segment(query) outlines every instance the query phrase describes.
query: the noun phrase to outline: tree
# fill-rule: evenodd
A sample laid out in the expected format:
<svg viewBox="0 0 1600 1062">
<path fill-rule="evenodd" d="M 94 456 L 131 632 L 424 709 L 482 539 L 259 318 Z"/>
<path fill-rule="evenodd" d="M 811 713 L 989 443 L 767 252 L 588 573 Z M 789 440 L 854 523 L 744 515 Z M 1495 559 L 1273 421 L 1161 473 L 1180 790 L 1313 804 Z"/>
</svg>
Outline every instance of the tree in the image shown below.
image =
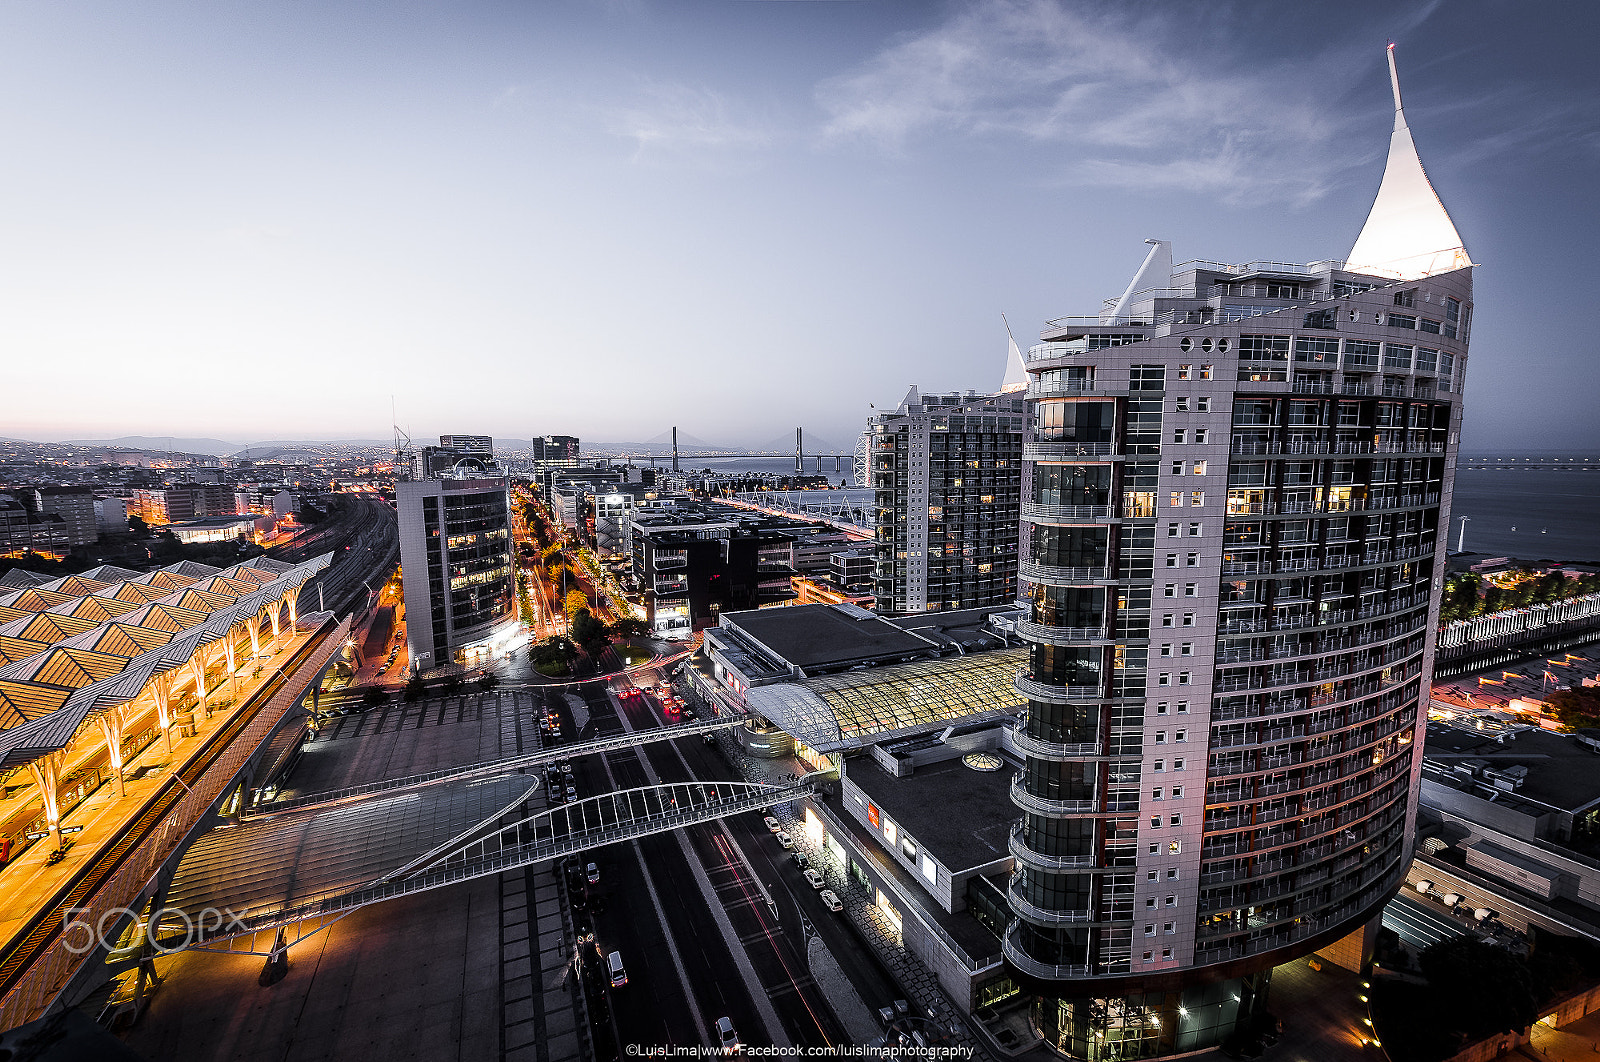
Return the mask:
<svg viewBox="0 0 1600 1062">
<path fill-rule="evenodd" d="M 413 702 L 423 697 L 427 691 L 426 686 L 420 675 L 413 675 L 405 685 L 403 695 L 405 701 Z"/>
<path fill-rule="evenodd" d="M 142 517 L 135 515 L 130 515 L 127 519 L 130 532 L 142 536 L 147 536 L 149 533 L 149 528 L 146 522 Z"/>
<path fill-rule="evenodd" d="M 586 610 L 588 605 L 587 595 L 580 589 L 571 589 L 567 594 L 564 601 L 566 613 L 570 622 L 580 610 Z"/>
<path fill-rule="evenodd" d="M 574 613 L 571 626 L 571 638 L 592 657 L 598 656 L 609 644 L 610 631 L 606 624 L 595 618 L 587 608 L 580 608 Z"/>
<path fill-rule="evenodd" d="M 486 692 L 491 691 L 499 685 L 499 678 L 494 672 L 486 671 L 477 679 L 477 688 L 481 691 Z"/>
<path fill-rule="evenodd" d="M 1600 689 L 1580 686 L 1556 691 L 1544 699 L 1546 711 L 1560 722 L 1564 730 L 1600 727 Z"/>
<path fill-rule="evenodd" d="M 1485 586 L 1482 598 L 1480 611 L 1484 614 L 1500 611 L 1506 607 L 1506 593 L 1498 583 L 1490 582 Z"/>
<path fill-rule="evenodd" d="M 1472 1040 L 1500 1032 L 1524 1030 L 1538 1018 L 1538 1010 L 1528 963 L 1505 948 L 1471 937 L 1456 937 L 1429 946 L 1420 955 L 1421 971 L 1429 983 L 1439 1015 L 1451 1029 Z"/>
<path fill-rule="evenodd" d="M 362 702 L 365 707 L 370 708 L 376 707 L 384 703 L 387 699 L 386 693 L 378 687 L 369 687 L 364 692 L 362 698 Z"/>
<path fill-rule="evenodd" d="M 630 617 L 622 617 L 611 624 L 609 630 L 612 635 L 618 637 L 642 637 L 650 634 L 650 626 L 646 621 Z"/>
<path fill-rule="evenodd" d="M 548 638 L 530 647 L 529 656 L 536 667 L 546 674 L 561 674 L 569 670 L 578 650 L 570 639 L 557 635 Z"/>
</svg>

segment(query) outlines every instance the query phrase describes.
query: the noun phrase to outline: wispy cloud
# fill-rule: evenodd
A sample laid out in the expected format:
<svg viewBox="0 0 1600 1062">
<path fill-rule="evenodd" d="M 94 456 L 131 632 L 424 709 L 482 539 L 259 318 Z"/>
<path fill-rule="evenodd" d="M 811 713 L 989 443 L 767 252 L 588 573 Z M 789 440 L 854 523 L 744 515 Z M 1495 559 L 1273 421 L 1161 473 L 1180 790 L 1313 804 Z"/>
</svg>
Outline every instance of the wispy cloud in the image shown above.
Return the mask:
<svg viewBox="0 0 1600 1062">
<path fill-rule="evenodd" d="M 1338 99 L 1354 74 L 1371 69 L 1375 55 L 1356 56 L 1335 47 L 1267 62 L 1232 45 L 1223 27 L 1194 20 L 1192 13 L 1177 21 L 1160 9 L 1138 17 L 1123 7 L 1096 8 L 1047 0 L 977 0 L 929 30 L 899 38 L 856 71 L 823 82 L 815 94 L 827 117 L 822 134 L 829 143 L 864 143 L 895 154 L 915 151 L 924 140 L 943 135 L 1008 138 L 1068 146 L 1058 178 L 1065 183 L 1205 191 L 1230 196 L 1307 202 L 1329 189 L 1329 147 L 1345 130 L 1331 99 Z M 1431 7 L 1413 10 L 1409 23 L 1424 19 Z"/>
<path fill-rule="evenodd" d="M 771 124 L 734 106 L 724 95 L 710 89 L 673 82 L 644 81 L 634 102 L 608 110 L 605 123 L 612 134 L 634 141 L 634 162 L 659 161 L 671 158 L 688 158 L 710 163 L 733 154 L 764 148 L 775 138 Z"/>
</svg>

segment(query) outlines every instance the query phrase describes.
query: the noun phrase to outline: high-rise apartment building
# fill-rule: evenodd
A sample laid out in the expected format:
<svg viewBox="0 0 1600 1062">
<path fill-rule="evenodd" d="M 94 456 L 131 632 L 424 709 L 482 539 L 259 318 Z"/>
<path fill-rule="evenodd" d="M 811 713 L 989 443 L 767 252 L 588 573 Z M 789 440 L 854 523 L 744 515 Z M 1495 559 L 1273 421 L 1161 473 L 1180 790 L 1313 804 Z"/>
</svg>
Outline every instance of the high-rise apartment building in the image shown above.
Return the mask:
<svg viewBox="0 0 1600 1062">
<path fill-rule="evenodd" d="M 1018 741 L 1027 761 L 1011 792 L 1023 818 L 1010 838 L 1017 869 L 1006 894 L 1014 916 L 1002 939 L 1006 960 L 1036 996 L 1034 1019 L 1044 1036 L 1074 1058 L 1143 1058 L 1214 1045 L 1264 1006 L 1271 968 L 1375 925 L 1409 863 L 1472 304 L 1471 267 L 1461 240 L 1424 174 L 1404 119 L 1395 79 L 1396 123 L 1385 175 L 1367 223 L 1347 261 L 1302 265 L 1190 262 L 1173 269 L 1168 244 L 1157 243 L 1127 291 L 1095 317 L 1052 321 L 1028 356 L 1030 422 L 1022 518 L 1030 664 L 1016 684 L 1028 707 Z"/>
<path fill-rule="evenodd" d="M 967 394 L 921 395 L 914 386 L 896 410 L 873 417 L 868 427 L 871 482 L 875 492 L 877 567 L 874 594 L 878 611 L 897 614 L 958 609 L 1008 603 L 1017 597 L 1017 554 L 1025 404 L 1020 390 L 985 395 Z"/>
<path fill-rule="evenodd" d="M 395 484 L 409 655 L 414 667 L 422 671 L 451 662 L 470 664 L 507 644 L 517 631 L 510 523 L 509 480 L 500 476 L 492 456 L 492 439 L 476 436 L 441 436 L 440 446 L 423 448 L 415 462 L 423 478 Z"/>
<path fill-rule="evenodd" d="M 164 488 L 135 490 L 129 508 L 129 515 L 137 515 L 149 526 L 164 525 L 205 516 L 234 515 L 233 488 L 219 484 L 186 483 L 172 485 Z"/>
<path fill-rule="evenodd" d="M 533 461 L 537 467 L 575 467 L 580 462 L 580 442 L 578 437 L 557 435 L 532 438 Z"/>
<path fill-rule="evenodd" d="M 43 516 L 58 516 L 63 523 L 69 546 L 74 547 L 92 544 L 100 538 L 96 516 L 93 489 L 86 486 L 56 486 L 37 487 L 33 492 L 36 511 Z"/>
</svg>

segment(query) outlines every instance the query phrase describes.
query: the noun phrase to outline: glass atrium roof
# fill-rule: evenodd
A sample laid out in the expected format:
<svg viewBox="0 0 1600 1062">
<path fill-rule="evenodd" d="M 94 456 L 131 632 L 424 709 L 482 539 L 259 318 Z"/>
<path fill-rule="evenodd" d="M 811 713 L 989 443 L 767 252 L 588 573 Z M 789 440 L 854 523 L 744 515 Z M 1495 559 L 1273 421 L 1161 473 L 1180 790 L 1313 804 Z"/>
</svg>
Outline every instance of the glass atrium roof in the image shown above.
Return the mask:
<svg viewBox="0 0 1600 1062">
<path fill-rule="evenodd" d="M 813 749 L 824 753 L 857 748 L 891 737 L 979 718 L 1013 717 L 1024 703 L 1012 685 L 1017 671 L 1026 661 L 1027 649 L 1008 649 L 890 666 L 750 689 L 746 696 L 747 706 Z"/>
</svg>

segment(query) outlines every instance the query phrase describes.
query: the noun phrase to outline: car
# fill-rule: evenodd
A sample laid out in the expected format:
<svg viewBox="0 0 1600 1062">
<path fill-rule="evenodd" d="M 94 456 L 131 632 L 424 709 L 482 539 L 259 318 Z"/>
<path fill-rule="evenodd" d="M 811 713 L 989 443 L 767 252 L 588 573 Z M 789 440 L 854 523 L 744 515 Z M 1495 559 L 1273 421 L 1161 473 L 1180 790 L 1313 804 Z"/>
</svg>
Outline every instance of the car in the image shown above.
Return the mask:
<svg viewBox="0 0 1600 1062">
<path fill-rule="evenodd" d="M 568 761 L 563 761 L 560 766 L 563 774 L 568 775 L 572 775 L 572 764 Z"/>
<path fill-rule="evenodd" d="M 793 856 L 794 862 L 800 869 L 804 870 L 810 868 L 810 857 L 804 851 L 794 851 Z"/>
<path fill-rule="evenodd" d="M 568 801 L 577 800 L 577 792 L 576 787 L 570 784 L 565 787 L 566 797 Z"/>
<path fill-rule="evenodd" d="M 768 815 L 763 817 L 763 822 L 770 832 L 777 833 L 781 830 L 781 824 L 773 817 Z"/>
<path fill-rule="evenodd" d="M 718 1019 L 715 1025 L 715 1030 L 720 1047 L 725 1051 L 731 1052 L 737 1050 L 742 1046 L 730 1017 L 724 1016 Z"/>
<path fill-rule="evenodd" d="M 619 951 L 611 951 L 607 957 L 607 964 L 611 987 L 622 987 L 628 983 L 628 978 L 624 967 L 622 958 Z"/>
<path fill-rule="evenodd" d="M 833 912 L 841 912 L 843 909 L 843 905 L 836 893 L 831 890 L 824 889 L 819 894 L 821 900 L 828 909 Z"/>
<path fill-rule="evenodd" d="M 792 849 L 794 845 L 793 838 L 786 832 L 780 831 L 775 834 L 778 843 L 785 849 Z"/>
<path fill-rule="evenodd" d="M 687 707 L 681 708 L 681 717 L 692 720 L 697 718 L 695 712 Z"/>
<path fill-rule="evenodd" d="M 598 884 L 600 880 L 600 872 L 596 863 L 590 861 L 586 868 L 586 878 L 589 884 Z"/>
<path fill-rule="evenodd" d="M 819 890 L 823 889 L 826 883 L 825 879 L 822 873 L 814 868 L 804 870 L 803 877 L 814 889 Z"/>
</svg>

